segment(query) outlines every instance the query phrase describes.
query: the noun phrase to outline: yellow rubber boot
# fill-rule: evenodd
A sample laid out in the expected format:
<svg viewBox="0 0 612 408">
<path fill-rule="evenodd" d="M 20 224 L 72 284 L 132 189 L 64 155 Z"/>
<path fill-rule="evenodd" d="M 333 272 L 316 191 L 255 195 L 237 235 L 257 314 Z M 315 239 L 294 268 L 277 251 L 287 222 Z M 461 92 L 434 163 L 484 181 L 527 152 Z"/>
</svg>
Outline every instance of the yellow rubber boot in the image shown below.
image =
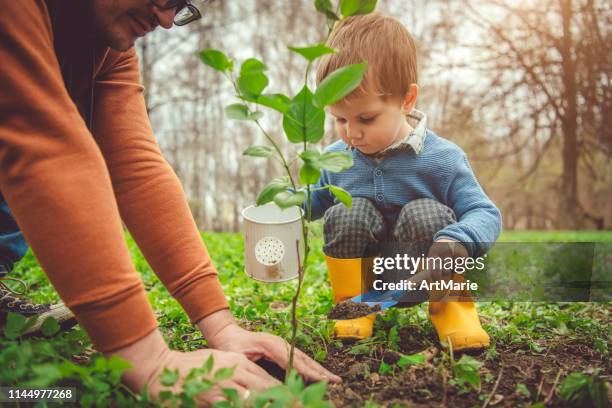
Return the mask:
<svg viewBox="0 0 612 408">
<path fill-rule="evenodd" d="M 341 301 L 351 298 L 360 294 L 362 287 L 362 258 L 358 258 L 342 259 L 325 256 L 332 288 L 333 292 L 333 303 L 336 304 Z M 363 317 L 354 319 L 342 320 L 335 320 L 334 334 L 336 338 L 343 339 L 359 340 L 372 336 L 374 322 L 377 315 L 373 314 Z"/>
<path fill-rule="evenodd" d="M 429 302 L 429 310 L 430 318 L 438 334 L 441 344 L 448 347 L 449 340 L 454 351 L 460 351 L 480 349 L 488 347 L 490 343 L 489 336 L 482 327 L 480 321 L 473 299 L 469 291 L 463 291 L 459 292 L 451 292 L 451 296 L 456 296 L 455 299 L 461 299 L 461 301 L 454 300 L 432 301 Z"/>
</svg>

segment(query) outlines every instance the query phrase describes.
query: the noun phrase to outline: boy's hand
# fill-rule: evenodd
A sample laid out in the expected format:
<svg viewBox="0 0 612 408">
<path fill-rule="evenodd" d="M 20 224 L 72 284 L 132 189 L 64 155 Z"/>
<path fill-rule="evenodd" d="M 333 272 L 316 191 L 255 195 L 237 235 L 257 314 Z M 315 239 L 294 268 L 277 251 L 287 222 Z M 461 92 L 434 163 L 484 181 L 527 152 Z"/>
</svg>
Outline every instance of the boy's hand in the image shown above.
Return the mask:
<svg viewBox="0 0 612 408">
<path fill-rule="evenodd" d="M 216 349 L 240 353 L 250 360 L 255 361 L 264 358 L 275 363 L 284 369 L 288 366 L 290 344 L 279 337 L 268 333 L 254 332 L 243 329 L 234 322 L 228 309 L 217 312 L 202 320 L 198 324 L 210 346 Z M 341 382 L 341 379 L 324 368 L 296 347 L 294 355 L 294 369 L 309 381 L 320 381 Z M 225 320 L 226 324 L 218 323 Z"/>
<path fill-rule="evenodd" d="M 448 258 L 456 259 L 459 258 L 465 258 L 469 257 L 467 249 L 459 242 L 449 239 L 442 238 L 435 241 L 429 249 L 427 257 L 430 258 L 438 258 L 442 260 L 442 262 L 434 262 L 434 264 L 443 265 L 440 269 L 429 270 L 429 282 L 455 280 L 460 281 L 463 277 L 455 273 L 454 269 L 443 267 L 448 263 L 444 261 Z M 430 300 L 440 300 L 449 294 L 449 291 L 429 291 Z"/>
<path fill-rule="evenodd" d="M 445 238 L 440 238 L 433 243 L 428 252 L 428 257 L 440 257 L 465 258 L 469 256 L 468 252 L 464 245 L 457 241 L 451 239 Z"/>
</svg>

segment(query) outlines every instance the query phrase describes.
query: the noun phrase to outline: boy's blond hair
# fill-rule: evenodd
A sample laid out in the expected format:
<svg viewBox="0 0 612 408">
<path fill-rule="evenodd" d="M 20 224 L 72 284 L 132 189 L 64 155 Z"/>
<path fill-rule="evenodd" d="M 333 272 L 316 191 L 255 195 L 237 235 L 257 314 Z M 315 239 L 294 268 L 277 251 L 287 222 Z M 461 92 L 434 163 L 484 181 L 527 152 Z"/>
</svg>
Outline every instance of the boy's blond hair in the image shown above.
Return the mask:
<svg viewBox="0 0 612 408">
<path fill-rule="evenodd" d="M 366 61 L 368 66 L 363 82 L 347 99 L 369 92 L 374 92 L 384 97 L 389 96 L 396 96 L 402 98 L 409 90 L 410 85 L 417 82 L 418 76 L 417 67 L 416 44 L 410 33 L 397 19 L 377 13 L 373 13 L 365 15 L 352 16 L 338 23 L 331 34 L 326 46 L 337 49 L 337 53 L 324 55 L 320 60 L 317 70 L 317 84 L 335 70 L 344 66 Z"/>
</svg>

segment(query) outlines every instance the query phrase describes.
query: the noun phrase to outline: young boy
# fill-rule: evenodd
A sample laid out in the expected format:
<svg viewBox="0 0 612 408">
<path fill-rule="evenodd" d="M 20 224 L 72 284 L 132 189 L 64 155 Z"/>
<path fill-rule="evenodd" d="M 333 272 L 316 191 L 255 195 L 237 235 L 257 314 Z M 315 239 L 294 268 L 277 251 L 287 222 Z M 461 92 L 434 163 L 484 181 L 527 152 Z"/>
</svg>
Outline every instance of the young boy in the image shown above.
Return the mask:
<svg viewBox="0 0 612 408">
<path fill-rule="evenodd" d="M 317 83 L 342 66 L 367 61 L 368 67 L 362 85 L 346 98 L 330 107 L 340 140 L 328 147 L 327 151 L 350 151 L 354 161 L 353 167 L 341 173 L 323 172 L 319 185 L 334 184 L 347 190 L 353 197 L 352 210 L 337 202 L 328 190 L 319 190 L 313 196 L 312 209 L 313 219 L 324 217 L 324 249 L 335 303 L 361 293 L 362 258 L 373 255 L 367 252 L 374 246 L 391 241 L 410 243 L 416 255 L 430 254 L 433 242 L 453 242 L 465 254 L 474 257 L 483 255 L 497 238 L 501 229 L 501 214 L 486 195 L 474 176 L 464 152 L 455 144 L 438 136 L 426 127 L 426 114 L 414 109 L 418 97 L 416 45 L 409 32 L 394 18 L 374 13 L 349 18 L 341 22 L 334 30 L 327 45 L 340 51 L 323 57 L 318 67 Z M 462 293 L 462 301 L 429 302 L 430 317 L 443 346 L 451 342 L 454 350 L 477 349 L 489 346 L 489 336 L 482 328 L 475 306 L 469 293 Z M 335 321 L 336 337 L 358 339 L 371 336 L 375 314 L 357 319 Z"/>
</svg>

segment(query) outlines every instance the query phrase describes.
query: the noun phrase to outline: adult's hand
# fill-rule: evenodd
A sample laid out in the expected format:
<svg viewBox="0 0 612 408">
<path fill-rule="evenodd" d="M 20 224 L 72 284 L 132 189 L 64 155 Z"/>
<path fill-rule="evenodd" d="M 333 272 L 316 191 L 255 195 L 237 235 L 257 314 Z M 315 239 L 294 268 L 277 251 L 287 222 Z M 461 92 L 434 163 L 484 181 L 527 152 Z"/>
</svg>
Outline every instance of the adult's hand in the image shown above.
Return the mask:
<svg viewBox="0 0 612 408">
<path fill-rule="evenodd" d="M 248 389 L 262 390 L 279 384 L 278 380 L 271 377 L 267 372 L 247 358 L 244 354 L 210 349 L 204 349 L 191 352 L 183 352 L 171 351 L 165 343 L 159 331 L 155 330 L 144 338 L 131 345 L 107 354 L 117 355 L 131 362 L 133 367 L 124 374 L 123 380 L 126 385 L 135 391 L 140 392 L 146 384 L 151 395 L 156 399 L 161 391 L 168 390 L 179 393 L 182 388 L 183 379 L 192 368 L 201 368 L 212 354 L 214 361 L 213 372 L 224 367 L 235 367 L 234 373 L 231 379 L 219 383 L 218 387 L 197 397 L 198 405 L 207 406 L 224 399 L 220 388 L 234 388 L 242 398 L 248 398 Z M 165 367 L 170 370 L 179 369 L 179 380 L 173 387 L 166 387 L 161 384 L 161 377 Z"/>
<path fill-rule="evenodd" d="M 262 358 L 272 361 L 285 370 L 288 364 L 290 347 L 289 343 L 280 337 L 268 333 L 254 332 L 243 329 L 236 324 L 228 310 L 221 310 L 197 323 L 211 347 L 225 351 L 240 353 L 252 361 L 256 361 Z M 293 366 L 296 371 L 308 380 L 317 381 L 341 382 L 340 378 L 327 370 L 300 350 L 295 348 Z"/>
</svg>

